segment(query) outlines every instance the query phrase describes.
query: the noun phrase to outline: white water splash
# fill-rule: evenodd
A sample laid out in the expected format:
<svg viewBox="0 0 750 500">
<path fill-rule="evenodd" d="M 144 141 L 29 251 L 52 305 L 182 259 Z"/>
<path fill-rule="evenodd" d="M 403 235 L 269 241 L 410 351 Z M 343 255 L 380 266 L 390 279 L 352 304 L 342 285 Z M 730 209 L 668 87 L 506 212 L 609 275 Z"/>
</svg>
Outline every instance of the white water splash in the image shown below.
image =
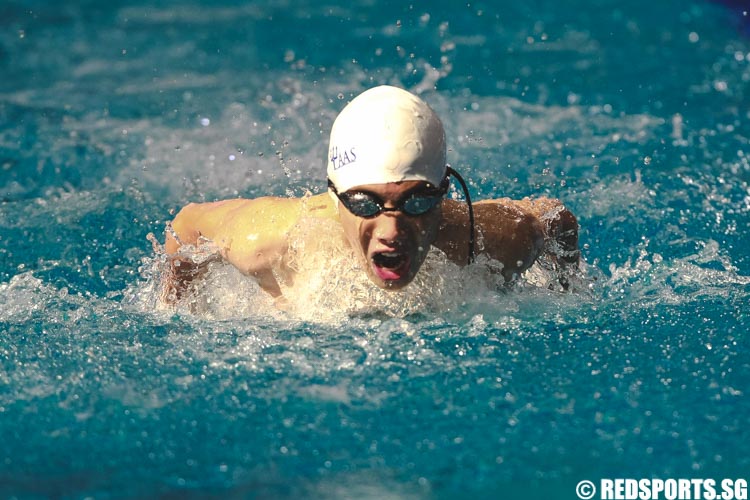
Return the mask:
<svg viewBox="0 0 750 500">
<path fill-rule="evenodd" d="M 666 260 L 661 254 L 648 252 L 649 240 L 639 244 L 638 255 L 619 266 L 610 263 L 609 270 L 610 276 L 604 289 L 608 297 L 619 300 L 625 299 L 641 307 L 653 308 L 662 305 L 682 305 L 709 298 L 725 299 L 737 293 L 741 288 L 750 285 L 750 277 L 741 275 L 721 249 L 716 241 L 700 242 L 701 247 L 696 254 Z"/>
</svg>

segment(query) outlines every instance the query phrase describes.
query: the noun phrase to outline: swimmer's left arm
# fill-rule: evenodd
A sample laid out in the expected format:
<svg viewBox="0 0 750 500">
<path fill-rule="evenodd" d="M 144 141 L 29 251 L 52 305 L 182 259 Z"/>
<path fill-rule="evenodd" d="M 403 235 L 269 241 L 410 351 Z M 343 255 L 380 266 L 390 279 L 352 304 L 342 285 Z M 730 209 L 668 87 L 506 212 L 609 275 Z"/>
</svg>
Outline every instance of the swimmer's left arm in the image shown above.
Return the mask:
<svg viewBox="0 0 750 500">
<path fill-rule="evenodd" d="M 504 264 L 501 272 L 507 281 L 515 280 L 520 274 L 531 266 L 540 254 L 544 246 L 544 235 L 543 228 L 535 216 L 506 203 L 493 201 L 474 203 L 474 209 L 476 228 L 482 247 L 481 252 L 486 254 L 493 259 Z"/>
<path fill-rule="evenodd" d="M 506 280 L 512 280 L 533 264 L 543 247 L 544 238 L 542 226 L 534 216 L 498 200 L 491 200 L 473 204 L 475 221 L 475 250 L 477 254 L 485 254 L 502 264 L 501 272 Z M 461 265 L 468 261 L 468 242 L 469 221 L 467 204 L 452 200 L 444 200 L 442 205 L 443 219 L 435 245 L 446 253 L 451 260 Z"/>
<path fill-rule="evenodd" d="M 580 258 L 580 251 L 578 245 L 579 224 L 576 217 L 560 200 L 546 197 L 526 198 L 519 200 L 502 199 L 502 203 L 516 208 L 536 218 L 541 224 L 544 237 L 544 252 L 563 267 L 577 266 Z"/>
<path fill-rule="evenodd" d="M 562 265 L 576 265 L 578 261 L 578 227 L 576 217 L 557 200 L 546 198 L 517 200 L 505 199 L 485 200 L 473 204 L 477 237 L 477 253 L 483 253 L 502 264 L 502 273 L 506 280 L 513 280 L 532 265 L 543 252 L 554 252 Z M 443 203 L 443 222 L 435 245 L 446 253 L 452 261 L 463 264 L 468 259 L 468 247 L 464 244 L 468 237 L 468 210 L 466 204 L 446 199 Z"/>
</svg>

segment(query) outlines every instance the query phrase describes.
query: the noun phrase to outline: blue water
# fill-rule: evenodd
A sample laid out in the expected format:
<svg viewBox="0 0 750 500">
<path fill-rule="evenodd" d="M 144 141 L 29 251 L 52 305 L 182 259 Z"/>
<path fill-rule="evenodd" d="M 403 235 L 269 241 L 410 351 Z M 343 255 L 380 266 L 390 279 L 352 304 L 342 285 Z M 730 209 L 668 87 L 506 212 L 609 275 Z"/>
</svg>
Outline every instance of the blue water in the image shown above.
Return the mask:
<svg viewBox="0 0 750 500">
<path fill-rule="evenodd" d="M 0 4 L 0 492 L 2 498 L 573 498 L 577 481 L 619 477 L 750 478 L 750 317 L 750 41 L 743 2 L 562 0 L 428 3 L 374 2 L 62 2 L 12 0 Z M 426 310 L 343 310 L 326 317 L 273 310 L 246 280 L 219 268 L 204 290 L 204 308 L 166 311 L 155 306 L 159 259 L 146 234 L 160 235 L 177 209 L 189 201 L 268 194 L 297 196 L 323 190 L 327 130 L 346 100 L 372 85 L 394 83 L 420 93 L 446 121 L 451 163 L 469 179 L 473 198 L 538 195 L 559 196 L 579 217 L 585 267 L 576 293 L 553 292 L 526 279 L 509 291 L 479 284 L 458 289 Z M 327 310 L 345 298 L 315 296 Z"/>
</svg>

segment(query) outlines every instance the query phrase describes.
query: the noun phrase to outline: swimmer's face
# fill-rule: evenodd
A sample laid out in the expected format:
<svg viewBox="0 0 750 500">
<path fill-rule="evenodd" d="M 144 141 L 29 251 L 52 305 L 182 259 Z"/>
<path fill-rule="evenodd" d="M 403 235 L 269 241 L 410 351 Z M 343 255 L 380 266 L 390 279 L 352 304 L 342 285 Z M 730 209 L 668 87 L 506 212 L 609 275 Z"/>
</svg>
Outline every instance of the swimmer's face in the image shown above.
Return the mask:
<svg viewBox="0 0 750 500">
<path fill-rule="evenodd" d="M 442 215 L 440 202 L 433 205 L 426 199 L 422 199 L 420 195 L 436 195 L 436 188 L 426 182 L 418 181 L 404 181 L 396 183 L 362 185 L 348 190 L 344 196 L 356 193 L 362 193 L 380 201 L 386 209 L 373 217 L 361 217 L 354 214 L 340 202 L 339 207 L 339 217 L 348 241 L 363 263 L 370 280 L 380 287 L 390 289 L 400 289 L 411 282 L 423 263 L 432 243 L 435 241 Z M 417 206 L 426 203 L 430 208 L 422 215 L 409 215 L 402 210 L 386 210 L 400 207 L 409 198 L 408 207 Z"/>
</svg>

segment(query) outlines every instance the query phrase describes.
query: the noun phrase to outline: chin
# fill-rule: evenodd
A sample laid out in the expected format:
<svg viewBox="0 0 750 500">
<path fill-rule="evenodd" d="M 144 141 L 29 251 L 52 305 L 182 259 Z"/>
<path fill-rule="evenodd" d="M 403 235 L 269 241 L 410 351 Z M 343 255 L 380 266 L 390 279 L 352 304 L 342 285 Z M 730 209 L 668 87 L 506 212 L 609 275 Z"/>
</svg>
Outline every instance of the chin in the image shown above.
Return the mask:
<svg viewBox="0 0 750 500">
<path fill-rule="evenodd" d="M 394 281 L 396 280 L 388 281 L 383 281 L 376 278 L 370 277 L 371 281 L 380 288 L 385 290 L 392 291 L 398 291 L 404 288 L 410 284 L 412 280 L 404 280 Z"/>
<path fill-rule="evenodd" d="M 380 288 L 392 291 L 397 291 L 402 289 L 409 285 L 412 281 L 412 277 L 407 279 L 399 280 L 393 280 L 377 283 Z"/>
</svg>

